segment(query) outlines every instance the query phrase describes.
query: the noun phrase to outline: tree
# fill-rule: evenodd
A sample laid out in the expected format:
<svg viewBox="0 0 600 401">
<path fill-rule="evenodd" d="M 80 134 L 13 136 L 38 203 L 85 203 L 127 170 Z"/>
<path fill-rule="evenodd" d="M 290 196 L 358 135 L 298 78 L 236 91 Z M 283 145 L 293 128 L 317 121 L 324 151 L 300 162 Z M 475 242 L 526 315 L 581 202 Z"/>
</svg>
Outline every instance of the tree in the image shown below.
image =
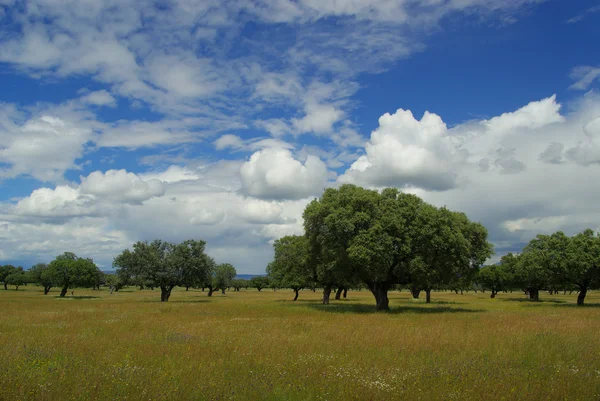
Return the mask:
<svg viewBox="0 0 600 401">
<path fill-rule="evenodd" d="M 2 265 L 4 266 L 0 266 L 0 280 L 3 284 L 5 290 L 8 290 L 8 286 L 7 277 L 12 274 L 18 271 L 18 270 L 15 266 L 11 265 Z"/>
<path fill-rule="evenodd" d="M 20 286 L 26 283 L 26 276 L 23 271 L 18 271 L 17 269 L 17 271 L 7 276 L 6 281 L 9 285 L 13 285 L 15 286 L 15 290 L 18 290 L 19 286 Z"/>
<path fill-rule="evenodd" d="M 233 279 L 231 285 L 234 289 L 234 290 L 239 292 L 241 288 L 247 288 L 248 286 L 248 281 L 244 279 Z"/>
<path fill-rule="evenodd" d="M 111 292 L 114 291 L 118 291 L 124 287 L 124 284 L 122 280 L 121 276 L 120 276 L 116 274 L 108 274 L 105 279 L 106 285 L 110 286 Z"/>
<path fill-rule="evenodd" d="M 515 279 L 528 294 L 531 300 L 535 301 L 539 301 L 539 291 L 547 287 L 553 278 L 557 273 L 565 270 L 567 259 L 566 251 L 568 247 L 569 239 L 563 232 L 557 232 L 549 236 L 539 234 L 527 244 L 518 258 L 515 271 Z"/>
<path fill-rule="evenodd" d="M 47 264 L 43 263 L 39 263 L 29 268 L 28 273 L 30 278 L 30 282 L 34 283 L 39 284 L 44 287 L 44 295 L 47 295 L 53 285 L 51 272 L 49 272 Z"/>
<path fill-rule="evenodd" d="M 151 242 L 145 241 L 136 242 L 133 246 L 133 251 L 125 250 L 113 260 L 113 266 L 117 268 L 117 275 L 124 277 L 133 278 L 140 283 L 148 282 L 153 286 L 158 286 L 161 290 L 161 302 L 167 302 L 174 287 L 181 285 L 184 281 L 193 280 L 201 282 L 209 275 L 211 266 L 209 257 L 204 253 L 205 241 L 188 240 L 176 245 L 162 240 L 155 240 Z"/>
<path fill-rule="evenodd" d="M 479 272 L 477 278 L 483 289 L 487 289 L 491 291 L 490 298 L 495 298 L 496 294 L 500 291 L 505 290 L 507 283 L 507 277 L 505 269 L 502 268 L 502 265 L 491 265 L 482 267 Z"/>
<path fill-rule="evenodd" d="M 46 277 L 49 277 L 55 285 L 62 287 L 60 297 L 64 297 L 69 288 L 78 287 L 90 287 L 95 284 L 98 276 L 98 268 L 91 259 L 81 258 L 70 252 L 66 252 L 56 257 L 48 266 L 47 271 L 42 274 Z"/>
<path fill-rule="evenodd" d="M 310 267 L 308 242 L 305 236 L 286 236 L 279 239 L 274 242 L 274 259 L 267 267 L 267 273 L 270 281 L 276 286 L 282 288 L 291 288 L 295 293 L 294 301 L 297 300 L 300 290 L 309 285 L 313 277 L 313 273 Z"/>
<path fill-rule="evenodd" d="M 311 267 L 316 273 L 315 278 L 324 288 L 323 303 L 328 304 L 332 286 L 360 280 L 367 285 L 375 297 L 377 310 L 389 310 L 388 290 L 403 277 L 403 263 L 408 255 L 407 238 L 409 234 L 406 223 L 406 217 L 410 217 L 411 208 L 421 202 L 418 197 L 400 193 L 395 189 L 386 189 L 380 195 L 377 191 L 369 190 L 345 183 L 338 189 L 328 188 L 320 199 L 312 201 L 304 211 L 304 226 L 309 245 Z"/>
<path fill-rule="evenodd" d="M 269 281 L 268 277 L 262 276 L 251 277 L 250 282 L 251 286 L 255 288 L 260 292 L 263 288 L 265 288 L 269 287 Z"/>
<path fill-rule="evenodd" d="M 559 273 L 564 283 L 575 285 L 579 290 L 577 301 L 577 305 L 584 305 L 585 298 L 590 287 L 600 283 L 600 235 L 596 234 L 590 228 L 570 238 L 566 251 L 567 254 L 566 261 Z"/>
<path fill-rule="evenodd" d="M 214 290 L 221 289 L 223 295 L 226 289 L 231 286 L 233 280 L 237 274 L 236 270 L 231 264 L 227 263 L 223 263 L 216 266 L 215 271 L 213 282 Z"/>
<path fill-rule="evenodd" d="M 445 208 L 438 209 L 430 205 L 423 205 L 419 210 L 413 229 L 412 258 L 409 264 L 410 277 L 413 283 L 417 283 L 419 287 L 425 290 L 427 304 L 431 301 L 431 290 L 436 286 L 446 285 L 460 280 L 464 277 L 471 277 L 474 273 L 492 253 L 492 247 L 487 241 L 487 231 L 481 224 L 470 222 L 464 213 L 453 212 Z"/>
</svg>

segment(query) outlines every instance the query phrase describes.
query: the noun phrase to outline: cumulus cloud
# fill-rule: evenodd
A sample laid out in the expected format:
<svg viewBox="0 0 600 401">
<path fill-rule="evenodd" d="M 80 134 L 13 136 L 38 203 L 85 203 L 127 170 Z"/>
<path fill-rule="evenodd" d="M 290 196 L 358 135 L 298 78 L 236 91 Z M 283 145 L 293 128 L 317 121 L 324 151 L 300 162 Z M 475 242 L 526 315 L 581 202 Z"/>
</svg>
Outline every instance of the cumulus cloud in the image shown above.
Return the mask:
<svg viewBox="0 0 600 401">
<path fill-rule="evenodd" d="M 164 195 L 165 191 L 164 183 L 156 179 L 142 180 L 138 175 L 122 170 L 109 170 L 105 172 L 96 171 L 85 177 L 81 177 L 80 191 L 84 194 L 92 195 L 99 199 L 107 199 L 113 201 L 128 203 L 139 203 L 151 198 Z"/>
<path fill-rule="evenodd" d="M 88 93 L 81 97 L 80 99 L 83 103 L 91 105 L 99 106 L 116 107 L 116 100 L 110 93 L 105 90 L 99 90 L 101 91 L 96 91 Z"/>
<path fill-rule="evenodd" d="M 255 152 L 245 164 L 240 169 L 242 192 L 253 197 L 271 199 L 300 199 L 321 193 L 327 184 L 328 173 L 326 166 L 318 157 L 309 155 L 303 163 L 295 159 L 290 151 L 286 149 L 271 148 Z"/>
<path fill-rule="evenodd" d="M 30 196 L 20 199 L 12 211 L 18 216 L 52 218 L 67 218 L 77 216 L 83 216 L 95 214 L 95 209 L 93 205 L 93 198 L 82 195 L 79 189 L 66 186 L 58 186 L 54 189 L 46 188 L 39 188 L 34 190 Z"/>
<path fill-rule="evenodd" d="M 76 168 L 75 160 L 82 156 L 85 144 L 91 139 L 93 131 L 85 125 L 78 122 L 74 122 L 48 115 L 42 115 L 30 119 L 20 126 L 11 121 L 5 122 L 4 127 L 8 128 L 8 132 L 2 132 L 2 125 L 0 125 L 0 160 L 10 165 L 8 169 L 0 170 L 0 177 L 15 177 L 21 175 L 29 175 L 41 181 L 54 181 L 60 179 L 66 170 Z"/>
<path fill-rule="evenodd" d="M 359 157 L 343 175 L 339 177 L 339 182 L 346 182 L 355 183 L 360 185 L 408 187 L 412 186 L 436 190 L 447 190 L 457 185 L 457 180 L 455 168 L 462 160 L 462 156 L 458 150 L 453 147 L 446 125 L 438 115 L 426 111 L 421 120 L 416 120 L 410 111 L 400 109 L 394 114 L 385 113 L 379 120 L 379 127 L 372 132 L 370 141 L 365 145 L 365 154 Z"/>
</svg>

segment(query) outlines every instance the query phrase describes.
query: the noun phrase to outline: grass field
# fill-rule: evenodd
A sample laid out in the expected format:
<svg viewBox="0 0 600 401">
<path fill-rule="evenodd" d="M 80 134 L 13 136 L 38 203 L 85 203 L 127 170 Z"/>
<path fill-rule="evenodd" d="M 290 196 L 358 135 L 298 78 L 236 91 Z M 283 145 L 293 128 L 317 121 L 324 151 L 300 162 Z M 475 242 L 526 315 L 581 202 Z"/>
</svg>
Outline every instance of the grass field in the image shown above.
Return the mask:
<svg viewBox="0 0 600 401">
<path fill-rule="evenodd" d="M 291 291 L 251 290 L 210 297 L 199 291 L 175 291 L 167 304 L 161 304 L 159 291 L 126 289 L 110 295 L 108 291 L 75 290 L 76 296 L 58 300 L 56 290 L 45 297 L 37 287 L 30 286 L 17 290 L 0 291 L 0 399 L 81 400 L 101 399 L 156 400 L 489 400 L 600 400 L 600 292 L 588 294 L 589 307 L 575 307 L 575 296 L 542 294 L 543 302 L 532 303 L 519 293 L 501 294 L 493 301 L 485 294 L 433 293 L 434 304 L 411 301 L 407 292 L 390 294 L 391 313 L 373 313 L 374 299 L 369 292 L 349 292 L 348 299 L 325 306 L 319 305 L 319 295 L 305 290 L 294 304 Z"/>
</svg>

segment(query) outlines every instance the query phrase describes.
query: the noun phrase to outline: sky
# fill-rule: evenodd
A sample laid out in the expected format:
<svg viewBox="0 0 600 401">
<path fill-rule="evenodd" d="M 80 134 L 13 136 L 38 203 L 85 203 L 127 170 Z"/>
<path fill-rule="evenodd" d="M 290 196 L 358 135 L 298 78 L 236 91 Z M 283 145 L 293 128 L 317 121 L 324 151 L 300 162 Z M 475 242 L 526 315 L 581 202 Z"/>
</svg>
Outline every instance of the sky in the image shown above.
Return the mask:
<svg viewBox="0 0 600 401">
<path fill-rule="evenodd" d="M 273 255 L 272 242 L 280 236 L 303 233 L 302 211 L 327 188 L 349 183 L 371 188 L 397 187 L 435 205 L 462 212 L 485 225 L 496 252 L 491 263 L 510 251 L 519 251 L 534 235 L 561 230 L 570 235 L 589 227 L 600 231 L 600 0 L 527 0 L 0 0 L 0 264 L 29 265 L 49 261 L 66 250 L 93 259 L 101 268 L 110 269 L 114 256 L 137 241 L 159 239 L 177 242 L 190 238 L 206 240 L 208 253 L 219 263 L 231 262 L 239 273 L 262 274 Z"/>
</svg>

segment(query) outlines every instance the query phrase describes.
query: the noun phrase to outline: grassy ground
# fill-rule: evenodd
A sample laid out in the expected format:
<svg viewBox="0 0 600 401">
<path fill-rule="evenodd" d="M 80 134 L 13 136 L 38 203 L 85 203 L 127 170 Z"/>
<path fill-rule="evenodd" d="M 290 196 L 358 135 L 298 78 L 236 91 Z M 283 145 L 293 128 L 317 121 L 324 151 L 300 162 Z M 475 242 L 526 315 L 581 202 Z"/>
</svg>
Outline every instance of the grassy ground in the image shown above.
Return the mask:
<svg viewBox="0 0 600 401">
<path fill-rule="evenodd" d="M 250 290 L 209 297 L 199 291 L 174 291 L 170 303 L 160 304 L 158 291 L 123 290 L 111 295 L 108 291 L 75 290 L 75 297 L 56 299 L 56 290 L 45 297 L 39 288 L 30 286 L 18 291 L 0 291 L 0 400 L 38 399 L 43 400 L 167 400 L 482 400 L 600 400 L 600 292 L 588 296 L 589 307 L 575 307 L 575 296 L 542 294 L 543 302 L 531 303 L 520 294 L 501 294 L 493 301 L 485 294 L 434 293 L 431 306 L 410 300 L 408 292 L 390 294 L 391 313 L 373 313 L 374 298 L 367 292 L 350 292 L 347 299 L 325 307 L 319 304 L 319 295 L 305 290 L 294 304 L 291 291 Z"/>
</svg>

